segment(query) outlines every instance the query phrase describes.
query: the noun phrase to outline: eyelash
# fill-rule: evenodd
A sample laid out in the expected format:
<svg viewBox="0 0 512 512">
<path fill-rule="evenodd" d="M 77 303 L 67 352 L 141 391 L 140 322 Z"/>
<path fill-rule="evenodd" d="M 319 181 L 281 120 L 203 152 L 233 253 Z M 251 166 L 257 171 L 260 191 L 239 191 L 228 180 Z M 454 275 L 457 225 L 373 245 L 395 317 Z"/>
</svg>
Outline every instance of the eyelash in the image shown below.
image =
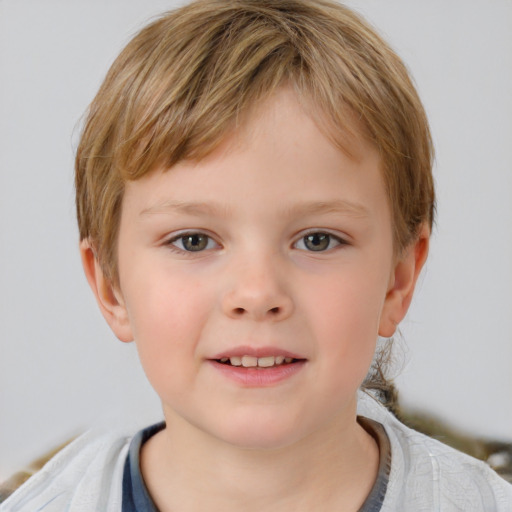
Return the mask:
<svg viewBox="0 0 512 512">
<path fill-rule="evenodd" d="M 327 252 L 340 246 L 348 245 L 347 241 L 340 237 L 328 232 L 319 230 L 314 230 L 316 231 L 311 231 L 304 234 L 293 244 L 295 247 L 308 252 Z M 317 242 L 319 246 L 324 240 L 327 240 L 327 247 L 318 250 L 298 247 L 301 242 L 306 245 L 308 237 L 312 237 L 315 236 L 321 238 Z M 334 246 L 332 246 L 332 242 L 336 242 Z M 321 237 L 326 237 L 322 239 Z"/>
<path fill-rule="evenodd" d="M 209 235 L 203 232 L 199 231 L 192 231 L 190 232 L 184 232 L 177 235 L 166 241 L 166 245 L 168 245 L 171 249 L 181 253 L 189 254 L 198 253 L 213 249 L 214 247 L 218 246 L 217 242 Z M 184 248 L 183 241 L 188 238 L 192 238 L 193 236 L 198 238 L 202 237 L 206 239 L 206 247 L 195 250 L 191 250 Z M 177 241 L 181 241 L 181 247 L 177 246 Z"/>
<path fill-rule="evenodd" d="M 211 236 L 201 231 L 192 231 L 178 234 L 167 241 L 166 243 L 171 249 L 181 253 L 191 254 L 196 252 L 199 253 L 210 250 L 219 246 Z M 340 237 L 328 232 L 317 230 L 319 231 L 311 231 L 302 235 L 293 245 L 294 248 L 308 252 L 327 252 L 339 246 L 348 245 L 348 242 Z M 200 246 L 198 249 L 187 249 L 184 245 L 184 240 L 193 238 L 195 237 L 195 244 Z M 308 242 L 319 247 L 318 250 L 307 246 Z M 202 237 L 206 245 L 201 246 L 201 239 Z M 176 244 L 181 240 L 181 247 Z M 325 242 L 328 243 L 324 248 Z M 303 247 L 298 246 L 302 243 Z M 333 241 L 336 244 L 333 246 Z"/>
</svg>

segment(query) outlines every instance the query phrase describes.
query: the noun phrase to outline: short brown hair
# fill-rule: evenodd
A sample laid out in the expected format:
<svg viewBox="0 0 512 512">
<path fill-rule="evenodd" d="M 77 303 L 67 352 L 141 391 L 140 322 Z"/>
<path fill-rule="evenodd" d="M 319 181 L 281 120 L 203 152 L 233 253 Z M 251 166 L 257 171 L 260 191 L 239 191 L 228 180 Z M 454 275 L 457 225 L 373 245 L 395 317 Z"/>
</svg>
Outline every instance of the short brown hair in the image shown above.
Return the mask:
<svg viewBox="0 0 512 512">
<path fill-rule="evenodd" d="M 355 118 L 379 150 L 393 218 L 395 248 L 400 251 L 415 239 L 422 223 L 433 223 L 434 191 L 432 175 L 432 143 L 424 110 L 403 62 L 364 20 L 346 7 L 328 0 L 197 0 L 186 6 L 167 13 L 140 31 L 117 58 L 89 109 L 76 157 L 77 214 L 81 239 L 89 238 L 106 276 L 118 285 L 116 244 L 125 181 L 138 179 L 161 165 L 169 167 L 183 159 L 200 159 L 212 151 L 235 125 L 239 116 L 285 83 L 289 84 L 330 121 L 333 140 L 353 131 Z"/>
</svg>

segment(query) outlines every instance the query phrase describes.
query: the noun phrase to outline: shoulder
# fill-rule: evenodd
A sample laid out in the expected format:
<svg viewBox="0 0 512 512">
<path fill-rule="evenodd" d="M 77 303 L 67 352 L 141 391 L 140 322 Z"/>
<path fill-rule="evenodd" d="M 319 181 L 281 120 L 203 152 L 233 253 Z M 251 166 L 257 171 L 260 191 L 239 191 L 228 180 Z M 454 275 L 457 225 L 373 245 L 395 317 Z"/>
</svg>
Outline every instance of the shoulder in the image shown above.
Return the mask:
<svg viewBox="0 0 512 512">
<path fill-rule="evenodd" d="M 101 510 L 107 512 L 121 511 L 122 481 L 123 468 L 131 437 L 123 434 L 108 433 L 97 431 L 91 431 L 81 436 L 66 447 L 53 458 L 40 470 L 0 505 L 0 512 L 31 512 L 36 510 L 44 512 L 59 512 L 63 510 L 82 511 Z"/>
<path fill-rule="evenodd" d="M 512 486 L 494 472 L 488 465 L 409 428 L 401 423 L 381 405 L 369 397 L 360 397 L 359 409 L 361 414 L 365 415 L 382 423 L 390 439 L 392 456 L 391 461 L 391 471 L 383 511 L 410 510 L 441 510 L 452 512 L 485 512 L 489 511 L 508 512 L 512 511 Z"/>
</svg>

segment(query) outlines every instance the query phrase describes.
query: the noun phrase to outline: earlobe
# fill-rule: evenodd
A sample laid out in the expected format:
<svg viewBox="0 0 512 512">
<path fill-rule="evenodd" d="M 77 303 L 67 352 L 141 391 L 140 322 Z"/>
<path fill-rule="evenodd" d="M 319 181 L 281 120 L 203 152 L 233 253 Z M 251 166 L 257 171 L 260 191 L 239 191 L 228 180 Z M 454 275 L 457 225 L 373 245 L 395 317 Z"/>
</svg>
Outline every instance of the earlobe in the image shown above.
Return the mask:
<svg viewBox="0 0 512 512">
<path fill-rule="evenodd" d="M 405 316 L 411 303 L 415 287 L 417 280 L 427 258 L 429 245 L 430 229 L 425 224 L 421 229 L 418 237 L 406 250 L 403 255 L 396 263 L 390 281 L 379 325 L 379 336 L 390 338 L 394 334 L 398 325 Z"/>
<path fill-rule="evenodd" d="M 82 263 L 87 280 L 95 296 L 100 309 L 104 317 L 114 333 L 121 341 L 126 342 L 133 341 L 133 336 L 126 307 L 121 294 L 105 276 L 97 259 L 94 249 L 89 240 L 82 240 L 80 243 L 80 250 Z"/>
</svg>

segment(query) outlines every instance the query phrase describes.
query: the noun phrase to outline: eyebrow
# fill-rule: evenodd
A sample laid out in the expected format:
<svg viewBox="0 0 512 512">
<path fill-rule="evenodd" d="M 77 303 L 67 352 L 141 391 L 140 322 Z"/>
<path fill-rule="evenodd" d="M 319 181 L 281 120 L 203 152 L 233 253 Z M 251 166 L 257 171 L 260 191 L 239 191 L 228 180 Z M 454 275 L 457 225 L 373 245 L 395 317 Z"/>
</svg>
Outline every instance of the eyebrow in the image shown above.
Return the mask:
<svg viewBox="0 0 512 512">
<path fill-rule="evenodd" d="M 287 218 L 307 215 L 336 213 L 353 217 L 365 217 L 369 215 L 369 209 L 365 206 L 359 203 L 340 199 L 325 201 L 314 201 L 300 202 L 284 209 L 282 213 Z M 166 200 L 157 203 L 144 209 L 140 212 L 140 216 L 155 214 L 176 213 L 194 216 L 228 217 L 230 213 L 228 209 L 219 204 L 198 202 L 184 202 L 173 200 Z"/>
<path fill-rule="evenodd" d="M 292 206 L 284 211 L 284 214 L 291 217 L 298 215 L 337 213 L 354 217 L 365 217 L 369 215 L 369 210 L 367 207 L 360 203 L 339 199 L 326 201 L 316 201 L 301 203 Z"/>
<path fill-rule="evenodd" d="M 152 214 L 167 213 L 173 212 L 195 216 L 226 216 L 228 212 L 220 206 L 212 203 L 194 202 L 185 202 L 173 200 L 164 200 L 146 208 L 140 212 L 140 216 Z"/>
</svg>

